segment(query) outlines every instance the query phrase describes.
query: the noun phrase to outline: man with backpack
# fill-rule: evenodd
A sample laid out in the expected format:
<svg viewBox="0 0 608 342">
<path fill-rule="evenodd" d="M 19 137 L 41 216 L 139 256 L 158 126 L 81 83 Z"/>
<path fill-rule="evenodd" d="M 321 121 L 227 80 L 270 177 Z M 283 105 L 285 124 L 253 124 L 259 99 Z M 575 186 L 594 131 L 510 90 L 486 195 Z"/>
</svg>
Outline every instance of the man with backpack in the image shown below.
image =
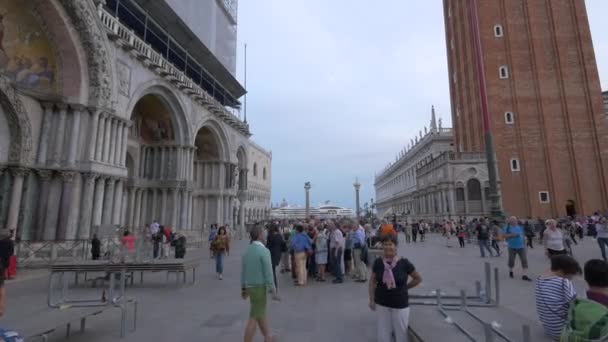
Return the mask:
<svg viewBox="0 0 608 342">
<path fill-rule="evenodd" d="M 587 299 L 578 298 L 571 302 L 569 310 L 567 323 L 564 328 L 561 335 L 561 341 L 570 342 L 605 341 L 608 336 L 608 264 L 602 260 L 596 259 L 588 261 L 584 266 L 584 277 L 589 287 L 587 294 Z"/>
</svg>

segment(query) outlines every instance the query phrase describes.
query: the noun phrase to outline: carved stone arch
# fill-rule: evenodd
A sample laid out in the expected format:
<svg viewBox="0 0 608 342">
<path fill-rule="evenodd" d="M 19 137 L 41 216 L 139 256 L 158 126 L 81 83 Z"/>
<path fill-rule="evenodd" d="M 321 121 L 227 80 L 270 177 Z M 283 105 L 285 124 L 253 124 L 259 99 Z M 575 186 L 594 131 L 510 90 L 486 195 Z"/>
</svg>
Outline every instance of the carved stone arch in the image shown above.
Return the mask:
<svg viewBox="0 0 608 342">
<path fill-rule="evenodd" d="M 171 116 L 171 121 L 175 135 L 176 142 L 182 144 L 190 144 L 190 142 L 194 140 L 191 133 L 189 123 L 184 108 L 184 104 L 180 100 L 179 96 L 175 94 L 173 90 L 162 83 L 155 79 L 142 84 L 134 91 L 127 109 L 128 116 L 131 116 L 139 100 L 148 95 L 154 95 L 162 101 L 162 102 L 170 112 Z"/>
<path fill-rule="evenodd" d="M 24 106 L 18 94 L 7 78 L 0 76 L 0 104 L 6 116 L 11 136 L 9 149 L 8 162 L 10 164 L 28 166 L 33 164 L 34 157 L 32 143 L 32 132 L 31 125 Z"/>
<path fill-rule="evenodd" d="M 71 21 L 74 28 L 79 34 L 81 44 L 86 52 L 87 67 L 89 80 L 89 105 L 104 108 L 112 108 L 112 99 L 113 93 L 112 89 L 113 79 L 111 63 L 107 45 L 108 41 L 105 31 L 101 26 L 97 10 L 93 1 L 87 0 L 58 0 L 65 10 Z"/>
<path fill-rule="evenodd" d="M 201 129 L 205 128 L 212 132 L 215 136 L 217 140 L 218 144 L 220 159 L 224 161 L 234 161 L 231 155 L 231 150 L 230 141 L 227 134 L 224 129 L 223 124 L 219 122 L 214 118 L 210 117 L 203 121 L 202 124 L 196 130 L 198 133 Z"/>
</svg>

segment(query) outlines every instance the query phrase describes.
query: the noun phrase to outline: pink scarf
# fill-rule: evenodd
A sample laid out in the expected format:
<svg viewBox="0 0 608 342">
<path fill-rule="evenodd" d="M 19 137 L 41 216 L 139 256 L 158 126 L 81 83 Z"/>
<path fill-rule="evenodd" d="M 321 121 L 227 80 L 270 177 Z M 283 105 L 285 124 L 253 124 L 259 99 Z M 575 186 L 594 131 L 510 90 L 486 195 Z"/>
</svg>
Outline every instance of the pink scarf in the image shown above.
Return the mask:
<svg viewBox="0 0 608 342">
<path fill-rule="evenodd" d="M 396 288 L 396 284 L 393 272 L 393 269 L 396 265 L 398 260 L 395 256 L 393 259 L 389 259 L 383 258 L 384 268 L 383 278 L 383 282 L 387 287 L 388 290 Z"/>
</svg>

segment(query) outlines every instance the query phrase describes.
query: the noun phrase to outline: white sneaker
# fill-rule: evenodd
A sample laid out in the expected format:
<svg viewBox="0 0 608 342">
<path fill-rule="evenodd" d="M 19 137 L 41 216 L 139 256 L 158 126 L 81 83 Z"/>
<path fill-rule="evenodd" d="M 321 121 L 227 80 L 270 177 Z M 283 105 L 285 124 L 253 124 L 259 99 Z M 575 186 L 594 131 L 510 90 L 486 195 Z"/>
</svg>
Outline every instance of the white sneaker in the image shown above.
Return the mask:
<svg viewBox="0 0 608 342">
<path fill-rule="evenodd" d="M 220 273 L 219 278 L 220 281 L 221 279 L 222 281 L 223 277 Z"/>
</svg>

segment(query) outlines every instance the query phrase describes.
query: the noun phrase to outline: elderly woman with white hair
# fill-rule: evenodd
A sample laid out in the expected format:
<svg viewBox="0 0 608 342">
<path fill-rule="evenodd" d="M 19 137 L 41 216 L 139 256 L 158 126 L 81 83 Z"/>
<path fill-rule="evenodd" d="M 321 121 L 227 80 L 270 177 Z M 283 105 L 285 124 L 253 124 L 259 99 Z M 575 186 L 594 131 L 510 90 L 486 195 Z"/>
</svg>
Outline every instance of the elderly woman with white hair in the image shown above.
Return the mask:
<svg viewBox="0 0 608 342">
<path fill-rule="evenodd" d="M 543 233 L 543 244 L 545 248 L 545 253 L 549 258 L 556 255 L 560 255 L 567 254 L 567 251 L 564 245 L 564 236 L 563 232 L 557 225 L 556 220 L 550 219 L 545 222 L 546 228 Z"/>
</svg>

